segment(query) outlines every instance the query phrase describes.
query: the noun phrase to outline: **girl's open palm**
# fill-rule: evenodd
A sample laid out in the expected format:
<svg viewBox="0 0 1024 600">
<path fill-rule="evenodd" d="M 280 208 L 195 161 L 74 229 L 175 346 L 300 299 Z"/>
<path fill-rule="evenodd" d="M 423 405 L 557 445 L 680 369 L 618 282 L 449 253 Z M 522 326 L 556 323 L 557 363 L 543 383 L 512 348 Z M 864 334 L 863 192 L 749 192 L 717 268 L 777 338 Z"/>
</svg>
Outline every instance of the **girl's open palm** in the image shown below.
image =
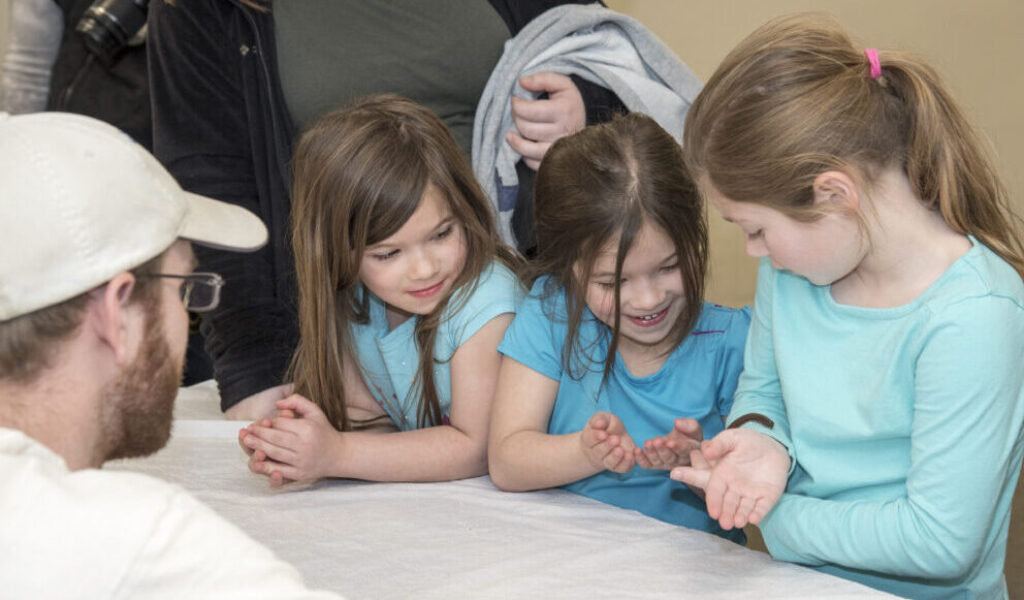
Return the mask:
<svg viewBox="0 0 1024 600">
<path fill-rule="evenodd" d="M 671 431 L 665 435 L 647 440 L 642 447 L 638 446 L 634 453 L 637 464 L 646 469 L 668 470 L 678 466 L 690 466 L 690 452 L 699 448 L 703 438 L 702 428 L 699 422 L 690 418 L 677 418 Z"/>
<path fill-rule="evenodd" d="M 785 448 L 770 436 L 748 429 L 726 429 L 691 454 L 691 467 L 677 467 L 671 471 L 671 477 L 689 485 L 704 489 L 709 516 L 718 520 L 723 529 L 740 528 L 748 523 L 757 524 L 767 515 L 784 491 L 790 465 L 790 458 Z"/>
</svg>

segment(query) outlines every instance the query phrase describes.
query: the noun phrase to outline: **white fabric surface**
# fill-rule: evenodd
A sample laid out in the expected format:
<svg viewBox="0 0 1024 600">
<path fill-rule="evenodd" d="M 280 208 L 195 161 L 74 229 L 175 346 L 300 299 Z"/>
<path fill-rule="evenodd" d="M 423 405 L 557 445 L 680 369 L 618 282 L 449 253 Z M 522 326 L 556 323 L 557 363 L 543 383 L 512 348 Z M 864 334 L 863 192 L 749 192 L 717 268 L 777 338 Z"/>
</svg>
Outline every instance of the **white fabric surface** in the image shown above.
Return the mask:
<svg viewBox="0 0 1024 600">
<path fill-rule="evenodd" d="M 273 491 L 262 477 L 250 473 L 235 438 L 242 422 L 221 421 L 215 389 L 205 383 L 180 394 L 174 433 L 169 447 L 152 457 L 108 466 L 148 473 L 183 485 L 212 508 L 297 567 L 310 587 L 331 589 L 351 598 L 656 598 L 853 598 L 892 597 L 865 587 L 790 564 L 775 562 L 767 555 L 744 548 L 702 532 L 681 528 L 561 490 L 516 494 L 500 492 L 485 477 L 445 483 L 392 484 L 330 479 Z"/>
</svg>

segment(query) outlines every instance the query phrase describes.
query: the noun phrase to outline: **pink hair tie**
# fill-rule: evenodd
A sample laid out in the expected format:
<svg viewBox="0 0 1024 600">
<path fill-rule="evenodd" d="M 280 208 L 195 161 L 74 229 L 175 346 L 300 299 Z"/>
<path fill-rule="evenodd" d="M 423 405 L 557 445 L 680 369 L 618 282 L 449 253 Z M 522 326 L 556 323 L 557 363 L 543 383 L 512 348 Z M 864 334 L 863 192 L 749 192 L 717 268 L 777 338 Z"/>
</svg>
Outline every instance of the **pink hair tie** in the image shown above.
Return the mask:
<svg viewBox="0 0 1024 600">
<path fill-rule="evenodd" d="M 865 48 L 865 54 L 869 60 L 870 68 L 870 75 L 871 79 L 876 80 L 882 76 L 882 72 L 877 49 L 873 48 Z"/>
</svg>

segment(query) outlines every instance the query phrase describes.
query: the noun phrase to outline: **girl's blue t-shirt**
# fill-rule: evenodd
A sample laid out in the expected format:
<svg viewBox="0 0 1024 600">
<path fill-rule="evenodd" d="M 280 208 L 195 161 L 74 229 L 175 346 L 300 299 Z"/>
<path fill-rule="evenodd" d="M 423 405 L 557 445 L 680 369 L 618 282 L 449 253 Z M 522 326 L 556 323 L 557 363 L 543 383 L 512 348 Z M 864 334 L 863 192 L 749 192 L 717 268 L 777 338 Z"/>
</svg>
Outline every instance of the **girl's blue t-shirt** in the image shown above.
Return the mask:
<svg viewBox="0 0 1024 600">
<path fill-rule="evenodd" d="M 389 332 L 385 304 L 376 296 L 366 291 L 369 296 L 369 321 L 364 324 L 351 324 L 350 329 L 363 378 L 376 401 L 382 406 L 400 429 L 404 431 L 416 429 L 420 396 L 416 382 L 419 366 L 419 349 L 414 336 L 415 325 L 420 317 L 410 318 Z M 507 267 L 498 262 L 494 262 L 484 270 L 470 296 L 465 302 L 459 295 L 471 291 L 468 286 L 453 295 L 442 317 L 436 336 L 434 350 L 434 379 L 443 418 L 447 421 L 451 403 L 451 384 L 450 361 L 456 350 L 488 322 L 501 314 L 514 313 L 522 294 L 517 278 Z"/>
<path fill-rule="evenodd" d="M 579 432 L 596 411 L 609 411 L 621 419 L 634 442 L 641 445 L 645 440 L 667 434 L 678 417 L 694 418 L 701 423 L 706 440 L 723 430 L 723 417 L 729 413 L 742 363 L 743 350 L 750 321 L 750 308 L 738 310 L 705 303 L 694 330 L 668 357 L 657 373 L 644 377 L 633 377 L 618 354 L 610 375 L 602 384 L 604 362 L 610 342 L 610 330 L 585 308 L 579 333 L 585 355 L 581 364 L 574 362 L 570 374 L 561 362 L 567 333 L 567 311 L 564 291 L 550 278 L 540 278 L 523 301 L 498 350 L 509 357 L 560 384 L 548 428 L 550 435 Z M 741 530 L 724 531 L 707 514 L 704 502 L 682 484 L 670 479 L 666 470 L 648 470 L 637 466 L 622 475 L 608 470 L 562 487 L 619 507 L 633 509 L 663 521 L 703 530 L 741 543 L 745 540 Z"/>
</svg>

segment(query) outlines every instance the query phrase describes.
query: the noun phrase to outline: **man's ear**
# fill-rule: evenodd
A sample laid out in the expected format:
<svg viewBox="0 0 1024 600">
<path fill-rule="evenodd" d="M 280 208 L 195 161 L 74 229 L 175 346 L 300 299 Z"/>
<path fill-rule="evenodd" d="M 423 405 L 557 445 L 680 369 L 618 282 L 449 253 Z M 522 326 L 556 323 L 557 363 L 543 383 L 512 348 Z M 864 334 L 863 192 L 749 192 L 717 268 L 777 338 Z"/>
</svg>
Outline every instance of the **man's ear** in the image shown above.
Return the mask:
<svg viewBox="0 0 1024 600">
<path fill-rule="evenodd" d="M 136 282 L 135 276 L 128 272 L 121 272 L 105 285 L 92 291 L 93 299 L 90 318 L 91 325 L 99 341 L 109 348 L 117 363 L 123 365 L 129 363 L 133 360 L 142 336 L 144 321 L 143 310 L 129 302 Z"/>
<path fill-rule="evenodd" d="M 830 170 L 816 176 L 813 185 L 814 202 L 816 206 L 825 210 L 833 210 L 837 209 L 844 212 L 857 212 L 860 207 L 861 198 L 859 189 L 854 180 L 847 173 L 836 170 Z"/>
</svg>

